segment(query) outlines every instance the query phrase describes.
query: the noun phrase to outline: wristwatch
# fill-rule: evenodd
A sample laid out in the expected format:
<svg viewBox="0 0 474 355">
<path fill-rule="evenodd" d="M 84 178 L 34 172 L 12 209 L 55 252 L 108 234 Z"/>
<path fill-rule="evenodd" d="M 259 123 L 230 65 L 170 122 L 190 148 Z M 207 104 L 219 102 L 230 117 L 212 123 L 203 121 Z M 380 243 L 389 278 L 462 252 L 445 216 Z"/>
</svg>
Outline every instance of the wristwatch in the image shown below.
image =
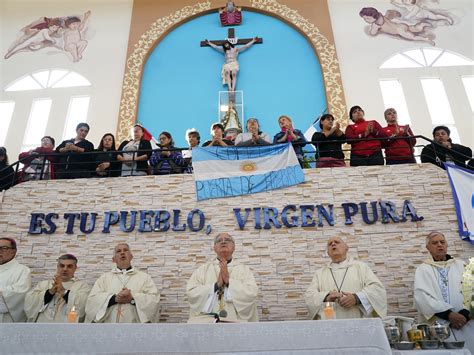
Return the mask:
<svg viewBox="0 0 474 355">
<path fill-rule="evenodd" d="M 136 303 L 134 299 L 133 298 L 130 302 L 131 305 L 135 305 Z"/>
</svg>

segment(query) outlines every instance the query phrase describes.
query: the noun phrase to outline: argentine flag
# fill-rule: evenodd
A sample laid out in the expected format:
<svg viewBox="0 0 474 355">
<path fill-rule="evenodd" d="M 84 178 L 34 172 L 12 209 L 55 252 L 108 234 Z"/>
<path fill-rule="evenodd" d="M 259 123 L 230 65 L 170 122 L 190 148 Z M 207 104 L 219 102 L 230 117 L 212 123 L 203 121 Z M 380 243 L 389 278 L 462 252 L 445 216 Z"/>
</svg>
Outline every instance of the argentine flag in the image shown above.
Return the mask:
<svg viewBox="0 0 474 355">
<path fill-rule="evenodd" d="M 275 145 L 250 147 L 202 147 L 194 148 L 192 152 L 192 162 L 195 180 L 197 200 L 201 200 L 250 194 L 291 186 L 304 182 L 304 175 L 291 144 L 279 144 Z"/>
<path fill-rule="evenodd" d="M 450 163 L 445 163 L 446 170 L 447 170 L 452 190 L 458 222 L 459 233 L 462 239 L 470 241 L 470 243 L 474 244 L 474 172 L 468 169 L 462 168 Z"/>
</svg>

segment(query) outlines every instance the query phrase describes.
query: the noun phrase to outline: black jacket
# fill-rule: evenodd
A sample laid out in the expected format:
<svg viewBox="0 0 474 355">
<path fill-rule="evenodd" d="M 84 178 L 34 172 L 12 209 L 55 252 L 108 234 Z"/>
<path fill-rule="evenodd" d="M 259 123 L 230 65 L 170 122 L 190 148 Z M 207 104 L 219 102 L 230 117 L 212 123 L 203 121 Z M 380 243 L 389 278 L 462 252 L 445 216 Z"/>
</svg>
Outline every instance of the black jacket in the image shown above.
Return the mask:
<svg viewBox="0 0 474 355">
<path fill-rule="evenodd" d="M 137 161 L 137 171 L 143 171 L 147 173 L 148 173 L 148 160 L 150 157 L 152 153 L 152 149 L 151 144 L 148 140 L 142 139 L 141 139 L 139 144 L 139 148 L 137 148 L 141 151 L 143 150 L 147 152 L 142 152 L 137 155 L 139 156 L 145 154 L 147 155 L 147 160 L 139 161 Z M 118 150 L 118 154 L 122 153 L 123 149 L 130 141 L 131 140 L 127 140 L 123 142 L 119 146 Z"/>
<path fill-rule="evenodd" d="M 420 156 L 423 163 L 431 163 L 445 169 L 443 163 L 446 162 L 446 156 L 451 156 L 451 157 L 455 164 L 462 167 L 466 167 L 465 162 L 471 158 L 472 154 L 472 150 L 468 147 L 458 144 L 451 144 L 452 148 L 450 149 L 436 143 L 432 143 L 425 146 L 422 151 Z"/>
</svg>

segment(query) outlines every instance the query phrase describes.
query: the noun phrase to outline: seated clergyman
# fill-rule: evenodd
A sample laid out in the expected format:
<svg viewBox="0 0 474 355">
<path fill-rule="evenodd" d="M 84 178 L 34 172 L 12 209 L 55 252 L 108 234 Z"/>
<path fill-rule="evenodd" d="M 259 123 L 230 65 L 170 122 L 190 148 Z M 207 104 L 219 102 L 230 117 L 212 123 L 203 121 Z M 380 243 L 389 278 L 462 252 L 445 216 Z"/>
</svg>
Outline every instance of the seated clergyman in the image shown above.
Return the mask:
<svg viewBox="0 0 474 355">
<path fill-rule="evenodd" d="M 68 319 L 68 315 L 72 312 L 76 312 L 76 316 L 78 321 L 82 322 L 85 317 L 85 306 L 91 287 L 86 283 L 75 278 L 75 272 L 77 268 L 77 258 L 71 254 L 65 254 L 59 257 L 57 264 L 57 272 L 51 280 L 46 280 L 39 282 L 35 288 L 28 292 L 25 299 L 25 312 L 29 322 L 50 322 L 59 323 L 71 321 L 75 321 L 74 317 Z"/>
<path fill-rule="evenodd" d="M 109 323 L 148 323 L 158 321 L 158 309 L 160 296 L 156 287 L 151 277 L 147 274 L 132 267 L 131 263 L 133 256 L 127 243 L 119 243 L 114 249 L 114 255 L 112 259 L 116 266 L 112 271 L 103 274 L 95 283 L 88 298 L 86 308 L 86 322 Z"/>
<path fill-rule="evenodd" d="M 305 294 L 305 299 L 312 319 L 320 319 L 323 312 L 323 302 L 335 302 L 334 310 L 337 319 L 352 318 L 358 318 L 376 316 L 382 317 L 386 316 L 387 308 L 387 303 L 386 292 L 380 281 L 366 264 L 351 258 L 347 258 L 348 246 L 340 237 L 330 237 L 327 243 L 327 252 L 332 261 L 329 264 L 317 270 L 314 276 L 311 284 Z"/>
<path fill-rule="evenodd" d="M 190 306 L 190 321 L 192 322 L 193 317 L 198 316 L 203 313 L 217 313 L 221 319 L 240 321 L 258 321 L 256 302 L 258 290 L 254 277 L 250 269 L 233 258 L 233 253 L 235 249 L 235 243 L 233 238 L 227 233 L 219 233 L 214 240 L 214 248 L 217 258 L 199 267 L 192 275 L 187 285 L 187 295 Z"/>
<path fill-rule="evenodd" d="M 448 249 L 448 244 L 444 235 L 438 231 L 429 233 L 426 239 L 426 247 L 431 255 L 416 269 L 414 287 L 414 295 L 415 307 L 422 317 L 423 322 L 433 323 L 437 321 L 441 323 L 450 323 L 451 328 L 460 333 L 462 339 L 467 341 L 466 347 L 471 346 L 471 351 L 474 347 L 474 324 L 470 321 L 471 314 L 464 306 L 464 298 L 462 286 L 463 276 L 465 265 L 463 261 L 453 257 L 447 253 Z"/>
<path fill-rule="evenodd" d="M 30 269 L 26 266 L 21 264 L 16 260 L 17 246 L 14 239 L 6 237 L 0 237 L 0 323 L 23 322 L 27 320 L 24 311 L 24 299 L 31 286 L 31 278 Z M 0 353 L 2 348 L 0 344 Z"/>
</svg>

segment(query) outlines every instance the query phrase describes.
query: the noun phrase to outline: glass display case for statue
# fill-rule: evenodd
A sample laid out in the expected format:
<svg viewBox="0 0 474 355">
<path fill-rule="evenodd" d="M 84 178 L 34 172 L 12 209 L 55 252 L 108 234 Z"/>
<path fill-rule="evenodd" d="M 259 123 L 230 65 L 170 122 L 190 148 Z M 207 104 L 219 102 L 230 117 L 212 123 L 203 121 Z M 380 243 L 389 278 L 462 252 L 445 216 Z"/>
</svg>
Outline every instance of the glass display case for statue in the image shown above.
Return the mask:
<svg viewBox="0 0 474 355">
<path fill-rule="evenodd" d="M 218 117 L 219 121 L 224 125 L 224 129 L 227 130 L 233 128 L 238 130 L 243 131 L 244 124 L 244 104 L 243 91 L 237 91 L 233 92 L 227 91 L 219 91 L 218 96 Z"/>
</svg>

